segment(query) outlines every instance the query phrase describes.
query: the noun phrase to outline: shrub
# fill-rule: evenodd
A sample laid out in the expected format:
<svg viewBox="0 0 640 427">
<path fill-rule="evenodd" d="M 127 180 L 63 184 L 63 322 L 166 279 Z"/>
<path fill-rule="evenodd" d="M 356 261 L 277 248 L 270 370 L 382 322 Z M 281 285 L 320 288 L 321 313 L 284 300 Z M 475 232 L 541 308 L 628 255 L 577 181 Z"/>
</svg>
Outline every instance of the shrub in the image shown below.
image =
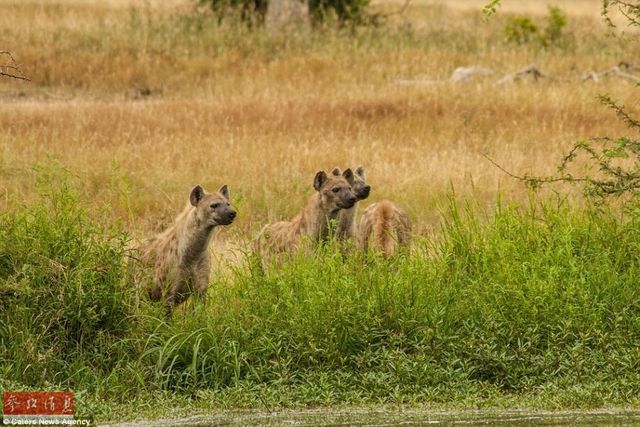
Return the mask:
<svg viewBox="0 0 640 427">
<path fill-rule="evenodd" d="M 529 17 L 516 17 L 510 19 L 503 30 L 504 35 L 507 41 L 519 44 L 524 44 L 529 42 L 537 36 L 539 31 L 537 26 Z"/>
<path fill-rule="evenodd" d="M 339 22 L 346 23 L 362 24 L 369 21 L 371 17 L 367 12 L 370 0 L 309 0 L 309 10 L 312 20 L 317 23 L 326 21 L 328 17 L 335 15 Z"/>
<path fill-rule="evenodd" d="M 550 5 L 548 9 L 549 13 L 547 17 L 547 24 L 540 38 L 542 45 L 546 47 L 558 43 L 564 35 L 564 30 L 568 22 L 567 16 L 560 8 Z"/>
<path fill-rule="evenodd" d="M 530 17 L 514 17 L 509 19 L 503 30 L 503 34 L 507 42 L 514 43 L 521 45 L 532 43 L 536 43 L 544 47 L 559 46 L 565 42 L 568 36 L 565 31 L 568 21 L 567 15 L 559 8 L 554 6 L 549 6 L 545 26 L 542 30 Z"/>
<path fill-rule="evenodd" d="M 97 377 L 110 374 L 115 365 L 120 362 L 117 356 L 123 338 L 127 336 L 134 287 L 128 281 L 128 270 L 124 260 L 126 234 L 100 225 L 91 219 L 75 193 L 62 178 L 63 182 L 56 189 L 49 186 L 43 191 L 43 198 L 34 204 L 18 204 L 10 211 L 0 214 L 0 296 L 2 308 L 0 312 L 0 366 L 7 380 L 18 381 L 26 386 L 40 387 L 52 382 L 72 387 L 83 384 L 87 387 L 95 387 Z"/>
</svg>

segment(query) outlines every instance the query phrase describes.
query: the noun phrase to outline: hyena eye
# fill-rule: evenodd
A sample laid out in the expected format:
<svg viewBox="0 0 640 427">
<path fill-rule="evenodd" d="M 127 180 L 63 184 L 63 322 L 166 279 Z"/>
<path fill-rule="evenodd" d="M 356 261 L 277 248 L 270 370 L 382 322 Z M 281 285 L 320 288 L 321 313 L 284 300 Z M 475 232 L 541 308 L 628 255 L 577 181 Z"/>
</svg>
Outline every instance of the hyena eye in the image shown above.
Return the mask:
<svg viewBox="0 0 640 427">
<path fill-rule="evenodd" d="M 331 190 L 335 193 L 339 192 L 340 189 L 337 187 L 335 187 Z"/>
<path fill-rule="evenodd" d="M 213 203 L 211 206 L 211 208 L 216 209 L 220 206 L 220 203 Z"/>
</svg>

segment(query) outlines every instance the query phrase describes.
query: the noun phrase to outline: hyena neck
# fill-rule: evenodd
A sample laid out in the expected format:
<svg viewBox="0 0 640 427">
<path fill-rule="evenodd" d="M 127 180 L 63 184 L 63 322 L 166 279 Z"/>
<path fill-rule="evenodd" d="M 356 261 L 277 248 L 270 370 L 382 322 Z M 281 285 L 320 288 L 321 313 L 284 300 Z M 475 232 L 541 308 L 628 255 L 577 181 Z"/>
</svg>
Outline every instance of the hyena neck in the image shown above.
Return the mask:
<svg viewBox="0 0 640 427">
<path fill-rule="evenodd" d="M 326 240 L 329 234 L 329 228 L 330 222 L 335 221 L 340 210 L 332 210 L 325 206 L 319 193 L 315 193 L 310 200 L 304 212 L 304 218 L 303 220 L 306 225 L 306 233 L 314 239 L 321 240 Z"/>
<path fill-rule="evenodd" d="M 194 209 L 190 214 L 185 225 L 184 239 L 181 246 L 182 246 L 183 262 L 187 264 L 196 260 L 208 254 L 208 248 L 215 226 L 208 224 L 202 224 L 197 217 Z"/>
<path fill-rule="evenodd" d="M 355 230 L 356 206 L 355 204 L 352 208 L 344 209 L 340 210 L 337 216 L 337 224 L 336 235 L 340 237 L 341 236 L 347 236 L 353 234 Z"/>
</svg>

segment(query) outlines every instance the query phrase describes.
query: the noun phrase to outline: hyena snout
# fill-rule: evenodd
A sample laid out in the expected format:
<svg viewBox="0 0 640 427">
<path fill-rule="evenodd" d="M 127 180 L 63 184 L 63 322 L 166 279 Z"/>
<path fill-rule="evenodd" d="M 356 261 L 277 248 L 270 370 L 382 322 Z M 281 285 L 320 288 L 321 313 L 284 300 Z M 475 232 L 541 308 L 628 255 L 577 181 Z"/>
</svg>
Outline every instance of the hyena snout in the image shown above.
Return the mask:
<svg viewBox="0 0 640 427">
<path fill-rule="evenodd" d="M 356 189 L 356 195 L 359 200 L 361 200 L 365 199 L 370 195 L 371 187 L 370 185 L 366 185 Z"/>
<path fill-rule="evenodd" d="M 230 208 L 228 208 L 219 214 L 219 223 L 222 225 L 227 225 L 231 224 L 237 215 L 236 211 Z"/>
<path fill-rule="evenodd" d="M 341 199 L 341 204 L 340 202 L 339 206 L 344 209 L 348 209 L 354 206 L 357 200 L 357 198 L 355 194 L 351 192 L 345 196 L 345 197 Z"/>
</svg>

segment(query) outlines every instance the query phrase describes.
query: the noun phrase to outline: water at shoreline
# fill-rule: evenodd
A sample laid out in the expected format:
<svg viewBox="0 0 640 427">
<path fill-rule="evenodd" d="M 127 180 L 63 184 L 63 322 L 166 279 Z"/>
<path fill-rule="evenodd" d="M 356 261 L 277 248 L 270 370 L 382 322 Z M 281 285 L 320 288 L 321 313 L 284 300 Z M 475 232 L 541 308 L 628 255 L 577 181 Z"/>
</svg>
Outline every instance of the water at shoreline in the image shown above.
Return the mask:
<svg viewBox="0 0 640 427">
<path fill-rule="evenodd" d="M 565 411 L 490 410 L 436 411 L 425 409 L 406 409 L 396 410 L 387 408 L 377 409 L 324 409 L 288 410 L 270 412 L 256 411 L 224 411 L 214 415 L 201 415 L 178 419 L 129 422 L 109 425 L 122 427 L 129 426 L 183 426 L 242 425 L 262 426 L 273 425 L 305 426 L 326 425 L 373 426 L 422 425 L 514 425 L 518 426 L 533 425 L 594 425 L 623 426 L 640 425 L 640 410 L 623 410 Z"/>
</svg>

